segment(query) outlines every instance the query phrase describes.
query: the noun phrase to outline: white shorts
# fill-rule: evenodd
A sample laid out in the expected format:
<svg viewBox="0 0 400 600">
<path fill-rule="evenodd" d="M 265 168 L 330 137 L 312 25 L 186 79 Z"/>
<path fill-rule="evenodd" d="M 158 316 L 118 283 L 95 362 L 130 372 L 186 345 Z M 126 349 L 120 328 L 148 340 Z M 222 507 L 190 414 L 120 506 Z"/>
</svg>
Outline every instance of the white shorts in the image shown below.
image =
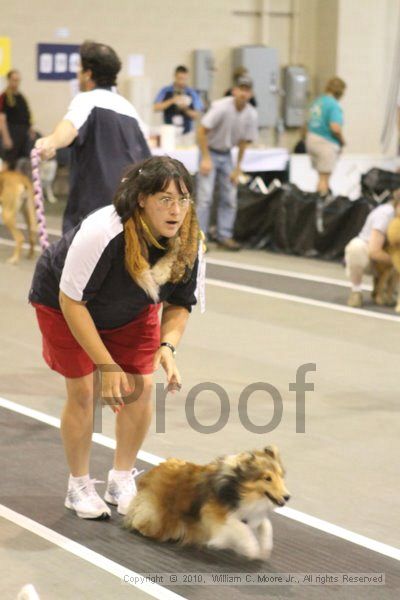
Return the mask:
<svg viewBox="0 0 400 600">
<path fill-rule="evenodd" d="M 308 132 L 306 138 L 306 148 L 307 152 L 310 156 L 313 168 L 314 168 L 320 173 L 332 173 L 337 162 L 340 152 L 340 147 L 339 145 L 324 138 L 314 133 Z"/>
<path fill-rule="evenodd" d="M 351 270 L 356 269 L 361 270 L 365 273 L 371 273 L 371 261 L 369 257 L 368 244 L 367 242 L 358 237 L 354 237 L 345 247 L 345 256 L 346 272 L 348 277 L 351 278 Z"/>
</svg>

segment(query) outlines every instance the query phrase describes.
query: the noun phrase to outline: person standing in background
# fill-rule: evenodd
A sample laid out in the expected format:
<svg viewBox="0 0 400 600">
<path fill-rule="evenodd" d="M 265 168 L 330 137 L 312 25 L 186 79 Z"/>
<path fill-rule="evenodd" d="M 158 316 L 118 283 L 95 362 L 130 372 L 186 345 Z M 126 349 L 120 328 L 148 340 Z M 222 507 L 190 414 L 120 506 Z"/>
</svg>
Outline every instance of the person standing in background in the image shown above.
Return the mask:
<svg viewBox="0 0 400 600">
<path fill-rule="evenodd" d="M 28 103 L 26 99 L 20 92 L 21 76 L 18 70 L 13 69 L 7 73 L 7 86 L 4 92 L 0 96 L 0 118 L 3 113 L 4 117 L 1 123 L 3 143 L 3 156 L 10 169 L 14 169 L 18 159 L 28 156 L 29 152 L 29 141 L 33 140 L 34 132 L 32 125 L 32 118 Z"/>
<path fill-rule="evenodd" d="M 339 157 L 340 152 L 345 144 L 342 132 L 343 120 L 343 111 L 338 101 L 343 95 L 346 88 L 345 82 L 337 76 L 328 81 L 324 94 L 315 99 L 311 106 L 307 124 L 306 149 L 311 158 L 312 165 L 318 172 L 318 180 L 317 191 L 322 196 L 327 196 L 329 192 L 329 180 Z"/>
<path fill-rule="evenodd" d="M 111 204 L 116 189 L 127 166 L 141 161 L 151 156 L 150 152 L 143 133 L 140 119 L 133 105 L 112 89 L 116 84 L 117 75 L 121 68 L 121 62 L 115 51 L 110 46 L 86 40 L 80 48 L 81 67 L 78 73 L 79 88 L 82 93 L 77 94 L 72 101 L 64 118 L 60 121 L 51 135 L 37 140 L 36 145 L 43 159 L 53 158 L 57 150 L 71 145 L 70 188 L 69 196 L 63 220 L 63 234 L 75 227 L 85 217 L 94 210 Z"/>
<path fill-rule="evenodd" d="M 237 186 L 241 171 L 241 163 L 248 144 L 256 139 L 258 134 L 257 119 L 257 112 L 249 103 L 252 93 L 253 86 L 251 78 L 242 76 L 238 79 L 232 91 L 233 96 L 225 97 L 215 101 L 202 119 L 198 129 L 198 142 L 200 150 L 200 159 L 199 172 L 197 176 L 197 212 L 201 229 L 207 235 L 209 230 L 210 220 L 210 213 L 215 185 L 218 184 L 219 192 L 217 218 L 217 242 L 220 247 L 230 251 L 240 250 L 240 245 L 233 238 L 234 225 L 237 211 Z M 232 148 L 237 145 L 239 149 L 236 167 L 233 167 L 231 152 Z"/>
<path fill-rule="evenodd" d="M 181 65 L 175 68 L 173 84 L 163 87 L 158 93 L 155 99 L 153 108 L 155 112 L 163 111 L 163 119 L 165 124 L 173 124 L 185 134 L 193 130 L 193 123 L 200 115 L 203 110 L 203 104 L 199 95 L 194 89 L 188 86 L 189 71 L 186 66 Z"/>
<path fill-rule="evenodd" d="M 345 256 L 346 272 L 350 282 L 351 288 L 347 303 L 349 307 L 358 308 L 363 307 L 362 281 L 364 274 L 374 274 L 374 288 L 372 294 L 374 304 L 385 304 L 392 307 L 396 302 L 391 298 L 382 301 L 377 296 L 376 287 L 378 280 L 375 270 L 375 263 L 388 267 L 394 264 L 385 246 L 388 227 L 393 218 L 400 215 L 400 190 L 396 190 L 392 195 L 391 200 L 384 204 L 380 204 L 370 212 L 360 233 L 348 243 L 345 249 Z"/>
<path fill-rule="evenodd" d="M 4 151 L 11 149 L 13 144 L 8 130 L 7 124 L 6 117 L 4 113 L 0 113 L 0 159 L 2 159 L 4 155 Z"/>
<path fill-rule="evenodd" d="M 246 77 L 250 77 L 248 70 L 244 67 L 240 66 L 233 70 L 232 80 L 233 86 L 225 92 L 224 96 L 232 96 L 232 91 L 233 89 L 236 85 L 239 78 L 244 76 Z M 249 101 L 249 104 L 256 108 L 257 106 L 257 102 L 255 97 L 254 94 L 253 94 Z"/>
</svg>

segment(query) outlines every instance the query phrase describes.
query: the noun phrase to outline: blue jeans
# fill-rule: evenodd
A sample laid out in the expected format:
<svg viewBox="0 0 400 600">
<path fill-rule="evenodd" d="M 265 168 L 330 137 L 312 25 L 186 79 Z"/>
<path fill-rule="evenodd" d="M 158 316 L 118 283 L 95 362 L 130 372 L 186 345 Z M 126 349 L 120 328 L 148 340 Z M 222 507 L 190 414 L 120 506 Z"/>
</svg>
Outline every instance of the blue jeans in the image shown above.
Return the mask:
<svg viewBox="0 0 400 600">
<path fill-rule="evenodd" d="M 205 234 L 208 234 L 210 216 L 210 212 L 213 200 L 213 194 L 216 182 L 218 186 L 217 232 L 217 239 L 228 238 L 232 238 L 237 209 L 237 186 L 230 181 L 230 175 L 233 169 L 231 153 L 222 154 L 210 151 L 211 158 L 213 165 L 211 172 L 207 175 L 197 174 L 197 191 L 196 210 L 200 227 Z"/>
</svg>

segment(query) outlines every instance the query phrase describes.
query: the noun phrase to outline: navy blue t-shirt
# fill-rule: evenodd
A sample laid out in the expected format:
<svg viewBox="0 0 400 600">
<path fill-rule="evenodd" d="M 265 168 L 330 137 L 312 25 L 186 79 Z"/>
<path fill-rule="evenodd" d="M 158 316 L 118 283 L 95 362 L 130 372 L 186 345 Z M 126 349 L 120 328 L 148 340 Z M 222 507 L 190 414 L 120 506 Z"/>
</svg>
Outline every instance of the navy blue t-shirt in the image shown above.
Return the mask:
<svg viewBox="0 0 400 600">
<path fill-rule="evenodd" d="M 80 93 L 74 97 L 64 118 L 72 123 L 79 133 L 71 146 L 70 183 L 69 195 L 63 221 L 63 233 L 71 229 L 95 209 L 111 204 L 116 190 L 126 167 L 152 156 L 144 137 L 139 118 L 135 109 L 125 98 L 107 88 L 97 88 L 91 91 Z"/>
</svg>

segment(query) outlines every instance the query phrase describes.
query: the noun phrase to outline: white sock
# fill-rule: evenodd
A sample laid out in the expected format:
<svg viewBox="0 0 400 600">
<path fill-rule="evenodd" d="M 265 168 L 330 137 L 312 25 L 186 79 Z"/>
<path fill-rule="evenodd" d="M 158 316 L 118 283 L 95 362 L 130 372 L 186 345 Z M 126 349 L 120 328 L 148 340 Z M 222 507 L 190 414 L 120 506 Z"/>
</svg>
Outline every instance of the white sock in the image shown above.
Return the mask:
<svg viewBox="0 0 400 600">
<path fill-rule="evenodd" d="M 352 285 L 352 292 L 361 292 L 362 290 L 362 286 L 361 284 L 359 285 Z"/>
<path fill-rule="evenodd" d="M 69 483 L 73 485 L 82 485 L 86 484 L 89 480 L 91 475 L 87 474 L 83 476 L 75 477 L 70 474 L 69 479 Z"/>
<path fill-rule="evenodd" d="M 131 474 L 131 470 L 117 470 L 113 468 L 112 470 L 111 468 L 111 477 L 117 479 L 123 479 L 129 477 Z"/>
</svg>

